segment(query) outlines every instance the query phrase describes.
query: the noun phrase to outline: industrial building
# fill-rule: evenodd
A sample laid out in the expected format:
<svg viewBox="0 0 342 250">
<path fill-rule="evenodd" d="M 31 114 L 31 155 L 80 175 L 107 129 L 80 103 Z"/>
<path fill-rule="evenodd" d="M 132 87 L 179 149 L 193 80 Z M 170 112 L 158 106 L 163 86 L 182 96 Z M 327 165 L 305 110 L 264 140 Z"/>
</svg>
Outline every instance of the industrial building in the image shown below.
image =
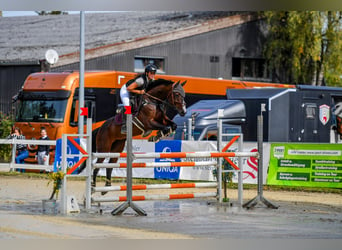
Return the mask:
<svg viewBox="0 0 342 250">
<path fill-rule="evenodd" d="M 158 74 L 197 76 L 201 77 L 263 81 L 269 81 L 269 77 L 262 54 L 262 45 L 265 38 L 266 30 L 263 22 L 256 13 L 244 12 L 211 11 L 207 12 L 156 12 L 131 12 L 89 13 L 85 14 L 85 70 L 89 71 L 98 70 L 114 70 L 134 72 L 141 72 L 147 63 L 154 63 L 159 67 Z M 0 111 L 6 113 L 12 111 L 11 99 L 21 87 L 26 77 L 31 73 L 39 71 L 60 71 L 79 70 L 80 15 L 74 15 L 6 17 L 0 17 Z M 45 52 L 49 49 L 54 49 L 60 55 L 57 63 L 53 65 L 48 65 L 45 59 Z"/>
</svg>

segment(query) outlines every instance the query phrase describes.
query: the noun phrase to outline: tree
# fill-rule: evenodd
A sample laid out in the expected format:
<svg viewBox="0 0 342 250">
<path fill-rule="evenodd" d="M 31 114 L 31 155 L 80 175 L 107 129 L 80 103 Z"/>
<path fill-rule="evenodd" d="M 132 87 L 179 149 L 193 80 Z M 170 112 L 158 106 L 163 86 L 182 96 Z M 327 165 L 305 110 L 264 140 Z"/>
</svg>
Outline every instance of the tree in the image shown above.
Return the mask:
<svg viewBox="0 0 342 250">
<path fill-rule="evenodd" d="M 263 13 L 268 25 L 268 33 L 264 51 L 273 80 L 277 82 L 285 82 L 295 84 L 329 85 L 342 86 L 342 21 L 342 12 L 334 11 L 321 12 L 317 11 L 268 11 Z"/>
</svg>

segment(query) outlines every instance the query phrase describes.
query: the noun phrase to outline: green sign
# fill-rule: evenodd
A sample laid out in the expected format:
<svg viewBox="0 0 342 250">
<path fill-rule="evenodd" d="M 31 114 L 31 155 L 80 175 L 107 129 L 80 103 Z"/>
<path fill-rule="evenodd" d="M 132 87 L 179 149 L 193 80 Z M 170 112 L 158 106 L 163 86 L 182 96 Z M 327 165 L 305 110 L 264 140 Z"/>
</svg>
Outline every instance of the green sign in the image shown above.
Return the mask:
<svg viewBox="0 0 342 250">
<path fill-rule="evenodd" d="M 299 144 L 273 143 L 271 145 L 270 160 L 267 180 L 267 184 L 280 185 L 302 186 L 311 187 L 321 187 L 342 188 L 342 144 Z"/>
</svg>

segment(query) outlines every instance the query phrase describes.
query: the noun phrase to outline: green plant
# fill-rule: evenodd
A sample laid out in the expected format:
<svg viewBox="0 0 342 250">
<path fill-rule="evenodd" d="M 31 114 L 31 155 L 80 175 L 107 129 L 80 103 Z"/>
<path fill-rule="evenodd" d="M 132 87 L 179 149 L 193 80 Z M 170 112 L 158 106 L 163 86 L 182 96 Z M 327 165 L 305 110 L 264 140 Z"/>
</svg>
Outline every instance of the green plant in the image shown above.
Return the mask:
<svg viewBox="0 0 342 250">
<path fill-rule="evenodd" d="M 0 138 L 5 138 L 9 135 L 10 135 L 13 124 L 14 123 L 10 116 L 6 115 L 1 112 L 0 113 Z M 0 162 L 7 162 L 10 160 L 11 154 L 11 145 L 7 144 L 0 144 Z"/>
<path fill-rule="evenodd" d="M 53 172 L 48 174 L 49 181 L 47 185 L 49 185 L 52 181 L 53 183 L 53 190 L 51 195 L 49 199 L 53 199 L 53 198 L 56 193 L 56 199 L 58 198 L 58 194 L 61 187 L 63 178 L 64 178 L 65 174 L 63 171 L 59 171 L 57 172 Z"/>
</svg>

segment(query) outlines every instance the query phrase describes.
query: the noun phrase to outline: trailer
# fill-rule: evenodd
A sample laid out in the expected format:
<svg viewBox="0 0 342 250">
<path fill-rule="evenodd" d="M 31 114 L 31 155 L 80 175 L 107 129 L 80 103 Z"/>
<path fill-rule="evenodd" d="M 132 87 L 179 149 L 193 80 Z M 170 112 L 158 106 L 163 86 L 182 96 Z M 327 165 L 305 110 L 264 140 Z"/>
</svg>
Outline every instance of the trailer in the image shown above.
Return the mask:
<svg viewBox="0 0 342 250">
<path fill-rule="evenodd" d="M 241 133 L 241 124 L 246 121 L 246 111 L 244 103 L 239 100 L 201 100 L 187 108 L 187 112 L 185 116 L 176 115 L 173 120 L 177 125 L 176 131 L 172 138 L 178 140 L 217 140 L 217 123 L 218 111 L 219 109 L 223 110 L 222 124 L 222 129 L 223 133 Z"/>
<path fill-rule="evenodd" d="M 227 89 L 227 100 L 207 100 L 198 102 L 188 108 L 188 114 L 183 118 L 176 116 L 174 120 L 178 126 L 175 138 L 179 138 L 187 134 L 194 134 L 186 138 L 201 140 L 205 138 L 203 131 L 210 129 L 212 136 L 214 132 L 213 129 L 216 125 L 217 109 L 224 109 L 224 113 L 223 120 L 227 130 L 232 130 L 232 133 L 239 129 L 244 135 L 244 141 L 257 141 L 257 116 L 262 113 L 264 120 L 263 135 L 264 142 L 297 142 L 320 143 L 341 143 L 341 131 L 339 122 L 342 115 L 342 88 L 335 87 L 299 85 L 295 88 L 230 89 Z M 183 125 L 191 118 L 192 125 Z M 240 112 L 236 112 L 236 108 L 239 101 Z M 261 107 L 264 106 L 265 110 L 262 112 Z"/>
</svg>

